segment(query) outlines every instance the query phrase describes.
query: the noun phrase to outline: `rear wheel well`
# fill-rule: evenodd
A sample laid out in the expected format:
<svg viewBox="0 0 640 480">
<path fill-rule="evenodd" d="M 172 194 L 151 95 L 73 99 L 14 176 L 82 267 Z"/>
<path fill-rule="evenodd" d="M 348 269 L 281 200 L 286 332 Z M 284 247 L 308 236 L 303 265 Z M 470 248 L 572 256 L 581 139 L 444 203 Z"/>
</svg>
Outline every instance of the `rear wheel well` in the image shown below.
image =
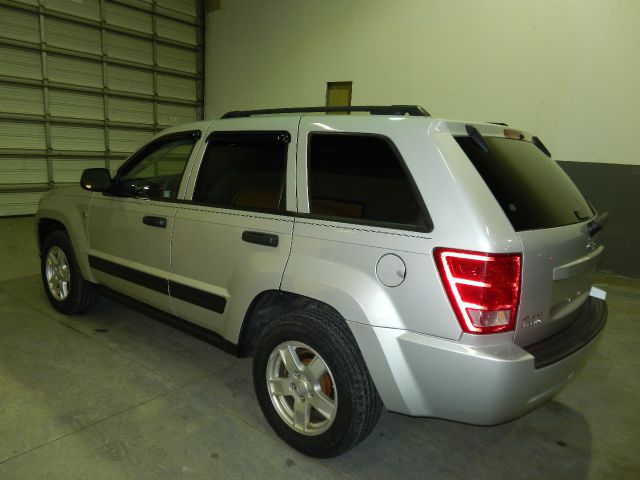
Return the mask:
<svg viewBox="0 0 640 480">
<path fill-rule="evenodd" d="M 57 220 L 46 218 L 41 218 L 38 223 L 38 242 L 39 250 L 41 250 L 44 242 L 47 237 L 54 231 L 60 230 L 67 233 L 66 226 L 65 228 L 64 224 Z"/>
<path fill-rule="evenodd" d="M 272 321 L 289 312 L 304 309 L 320 310 L 342 317 L 336 309 L 325 303 L 309 297 L 277 290 L 270 290 L 262 293 L 255 298 L 247 311 L 240 334 L 238 345 L 238 356 L 243 357 L 253 356 L 258 338 L 263 329 Z"/>
</svg>

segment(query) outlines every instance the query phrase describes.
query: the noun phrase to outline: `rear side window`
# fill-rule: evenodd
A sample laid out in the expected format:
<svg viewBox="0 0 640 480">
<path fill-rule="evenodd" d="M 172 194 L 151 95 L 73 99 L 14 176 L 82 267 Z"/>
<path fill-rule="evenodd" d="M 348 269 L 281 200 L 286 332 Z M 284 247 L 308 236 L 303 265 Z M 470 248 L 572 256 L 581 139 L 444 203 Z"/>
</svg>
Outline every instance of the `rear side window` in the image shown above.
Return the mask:
<svg viewBox="0 0 640 480">
<path fill-rule="evenodd" d="M 483 138 L 489 147 L 489 153 L 485 153 L 470 137 L 455 137 L 457 141 L 482 177 L 492 192 L 516 231 L 550 228 L 581 222 L 591 217 L 594 213 L 578 189 L 556 162 L 544 154 L 532 142 L 488 136 Z"/>
<path fill-rule="evenodd" d="M 393 228 L 410 228 L 424 230 L 427 226 L 415 189 L 403 167 L 402 161 L 389 140 L 379 136 L 351 134 L 311 134 L 309 141 L 309 194 L 311 214 L 318 217 L 361 223 L 376 224 Z"/>
<path fill-rule="evenodd" d="M 221 132 L 210 135 L 193 196 L 193 201 L 219 206 L 243 209 L 280 210 L 285 208 L 285 178 L 287 147 L 290 137 L 286 132 Z"/>
</svg>

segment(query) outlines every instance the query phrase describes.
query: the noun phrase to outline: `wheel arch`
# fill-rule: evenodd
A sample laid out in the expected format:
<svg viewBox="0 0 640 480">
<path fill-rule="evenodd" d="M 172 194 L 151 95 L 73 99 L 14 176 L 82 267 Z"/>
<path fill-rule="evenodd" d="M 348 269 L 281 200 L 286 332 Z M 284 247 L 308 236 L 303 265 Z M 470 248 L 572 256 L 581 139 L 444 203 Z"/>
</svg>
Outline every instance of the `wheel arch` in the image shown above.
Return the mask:
<svg viewBox="0 0 640 480">
<path fill-rule="evenodd" d="M 69 235 L 68 231 L 64 223 L 59 220 L 52 218 L 47 217 L 43 217 L 38 219 L 37 228 L 38 246 L 40 255 L 43 255 L 42 248 L 43 244 L 48 235 L 52 233 L 53 231 L 60 230 L 64 232 Z"/>
<path fill-rule="evenodd" d="M 358 350 L 385 405 L 390 405 L 394 411 L 406 412 L 406 405 L 399 386 L 388 363 L 383 346 L 371 325 L 365 321 L 359 321 L 364 314 L 354 298 L 349 296 L 343 291 L 330 295 L 331 290 L 324 289 L 322 298 L 314 298 L 295 291 L 273 290 L 265 291 L 255 297 L 247 311 L 237 339 L 237 356 L 242 357 L 253 356 L 259 334 L 269 323 L 285 313 L 309 307 L 323 310 L 336 314 L 353 334 Z M 335 301 L 334 305 L 330 304 L 331 298 Z"/>
<path fill-rule="evenodd" d="M 257 295 L 248 308 L 241 327 L 238 339 L 238 357 L 249 357 L 253 355 L 260 332 L 272 321 L 280 316 L 290 312 L 307 308 L 318 309 L 333 313 L 345 321 L 343 315 L 334 307 L 323 301 L 295 293 L 279 290 L 267 290 Z"/>
<path fill-rule="evenodd" d="M 48 235 L 55 231 L 62 231 L 67 235 L 71 243 L 77 261 L 83 276 L 87 281 L 96 282 L 89 267 L 87 254 L 88 248 L 88 243 L 83 223 L 77 221 L 72 222 L 55 212 L 39 212 L 36 218 L 36 228 L 39 256 L 43 256 L 42 247 L 44 242 Z M 69 226 L 75 223 L 82 231 L 78 234 L 75 229 Z"/>
</svg>

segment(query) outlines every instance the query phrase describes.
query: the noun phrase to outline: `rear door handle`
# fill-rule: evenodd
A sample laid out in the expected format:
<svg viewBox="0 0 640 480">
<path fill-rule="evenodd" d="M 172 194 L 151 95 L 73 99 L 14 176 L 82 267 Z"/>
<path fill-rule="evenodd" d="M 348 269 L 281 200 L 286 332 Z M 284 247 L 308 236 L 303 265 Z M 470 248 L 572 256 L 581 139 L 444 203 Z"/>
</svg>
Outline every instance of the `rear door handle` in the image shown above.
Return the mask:
<svg viewBox="0 0 640 480">
<path fill-rule="evenodd" d="M 166 228 L 167 223 L 167 219 L 163 217 L 149 216 L 144 216 L 142 222 L 143 220 L 143 223 L 150 226 L 162 228 Z"/>
<path fill-rule="evenodd" d="M 278 235 L 259 232 L 251 231 L 244 231 L 242 234 L 242 240 L 249 243 L 253 243 L 273 247 L 278 247 L 279 239 Z"/>
</svg>

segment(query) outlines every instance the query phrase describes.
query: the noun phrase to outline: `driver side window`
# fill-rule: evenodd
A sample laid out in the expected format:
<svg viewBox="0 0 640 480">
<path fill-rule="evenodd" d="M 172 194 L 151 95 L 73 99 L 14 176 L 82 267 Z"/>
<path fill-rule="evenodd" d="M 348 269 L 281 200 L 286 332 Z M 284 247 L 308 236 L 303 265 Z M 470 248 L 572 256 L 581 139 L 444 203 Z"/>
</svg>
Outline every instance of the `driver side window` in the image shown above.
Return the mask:
<svg viewBox="0 0 640 480">
<path fill-rule="evenodd" d="M 138 155 L 119 172 L 116 187 L 116 194 L 126 196 L 171 200 L 176 198 L 184 170 L 198 137 L 190 132 L 185 132 L 185 135 L 178 138 L 174 136 L 168 139 L 160 139 L 144 148 Z"/>
</svg>

